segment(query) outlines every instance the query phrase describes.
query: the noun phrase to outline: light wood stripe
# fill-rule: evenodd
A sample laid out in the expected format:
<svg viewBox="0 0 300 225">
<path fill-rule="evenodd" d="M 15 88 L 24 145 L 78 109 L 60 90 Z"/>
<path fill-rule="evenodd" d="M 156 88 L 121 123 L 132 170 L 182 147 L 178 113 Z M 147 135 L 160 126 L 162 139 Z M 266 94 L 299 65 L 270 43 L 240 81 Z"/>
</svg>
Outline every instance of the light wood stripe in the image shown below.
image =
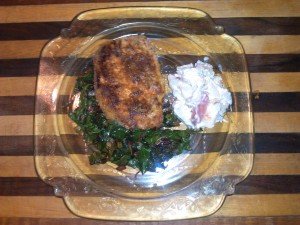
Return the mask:
<svg viewBox="0 0 300 225">
<path fill-rule="evenodd" d="M 287 112 L 283 113 L 279 112 L 269 112 L 267 113 L 254 113 L 255 125 L 255 131 L 259 133 L 285 133 L 300 132 L 300 112 Z M 0 136 L 4 136 L 15 135 L 13 136 L 22 135 L 33 135 L 33 115 L 20 115 L 18 116 L 0 116 L 0 125 L 1 123 L 0 132 Z M 50 123 L 48 128 L 47 126 L 47 132 L 53 133 L 52 131 L 53 129 Z M 63 132 L 66 133 L 70 132 L 73 133 L 73 131 L 67 130 Z M 50 116 L 48 116 L 47 120 L 51 120 Z M 237 114 L 241 115 L 244 113 L 239 113 Z M 39 127 L 37 132 L 40 132 Z"/>
<path fill-rule="evenodd" d="M 2 169 L 0 171 L 0 177 L 37 177 L 37 174 L 35 169 L 34 158 L 33 156 L 0 156 L 0 164 Z"/>
<path fill-rule="evenodd" d="M 231 89 L 232 92 L 249 92 L 250 89 L 249 84 L 249 80 L 248 73 L 246 72 L 223 72 L 222 75 L 227 81 L 228 85 Z M 51 75 L 53 76 L 43 76 L 37 81 L 42 84 L 45 83 L 49 84 L 49 81 L 54 79 L 52 78 L 54 78 L 58 80 L 64 80 L 62 81 L 62 85 L 60 88 L 60 95 L 65 95 L 70 96 L 73 92 L 74 87 L 76 83 L 76 78 L 78 77 L 72 76 L 67 76 L 61 75 L 63 76 L 56 75 L 58 76 Z M 36 94 L 39 95 L 43 95 L 45 94 L 43 89 L 39 88 Z M 23 84 L 20 84 L 20 88 L 21 86 Z M 0 86 L 1 88 L 1 83 Z M 1 97 L 1 92 L 0 95 Z"/>
<path fill-rule="evenodd" d="M 237 0 L 225 1 L 227 0 L 218 1 L 197 1 L 155 2 L 139 2 L 103 3 L 70 4 L 37 5 L 0 7 L 0 22 L 5 23 L 32 22 L 41 21 L 58 21 L 71 20 L 74 16 L 83 11 L 91 9 L 112 7 L 131 6 L 179 6 L 195 8 L 204 10 L 213 17 L 219 18 L 226 17 L 294 17 L 299 16 L 300 4 L 298 0 L 290 0 L 288 5 L 285 0 L 263 1 L 265 0 L 247 0 L 243 1 Z"/>
<path fill-rule="evenodd" d="M 0 116 L 0 125 L 1 123 L 0 130 L 0 135 L 8 136 L 27 135 L 32 135 L 33 133 L 33 122 L 34 116 L 30 115 L 24 115 L 22 116 Z"/>
<path fill-rule="evenodd" d="M 11 197 L 0 196 L 0 202 L 6 204 L 0 204 L 0 217 L 16 217 L 16 215 L 19 217 L 47 218 L 73 218 L 77 217 L 68 210 L 63 202 L 63 199 L 52 196 L 50 197 L 46 197 L 42 196 L 38 197 L 35 196 L 27 197 L 20 196 L 16 197 L 11 196 Z"/>
<path fill-rule="evenodd" d="M 36 82 L 36 78 L 37 77 L 34 76 L 30 77 L 0 77 L 0 96 L 31 96 L 35 95 Z"/>
<path fill-rule="evenodd" d="M 214 176 L 244 176 L 250 173 L 251 168 L 251 164 L 250 164 L 253 160 L 253 155 L 249 154 L 243 154 L 223 155 L 218 158 L 218 153 L 209 153 L 207 154 L 194 154 L 189 156 L 186 160 L 189 165 L 182 165 L 181 163 L 181 168 L 183 168 L 191 174 L 201 174 L 208 168 L 210 163 L 217 159 L 215 163 L 215 168 L 219 169 L 213 173 Z M 66 176 L 80 178 L 79 175 L 75 175 L 75 171 L 80 174 L 82 170 L 84 174 L 96 175 L 122 176 L 122 173 L 118 173 L 115 169 L 112 174 L 112 168 L 116 168 L 117 166 L 109 162 L 108 165 L 99 165 L 91 166 L 89 163 L 88 156 L 81 154 L 71 154 L 70 158 L 81 171 L 78 171 L 74 168 L 74 174 L 70 174 L 70 172 L 62 167 L 57 166 L 52 168 L 51 171 L 43 169 L 45 164 L 48 165 L 63 165 L 69 160 L 63 156 L 38 156 L 35 160 L 36 166 L 38 170 L 38 174 L 42 177 L 59 177 Z M 133 179 L 139 171 L 135 169 L 128 167 L 123 172 L 127 174 L 129 178 Z M 202 179 L 208 178 L 213 174 L 209 172 L 202 176 Z M 162 178 L 156 181 L 159 185 L 160 182 L 164 182 L 166 181 Z M 196 165 L 201 164 L 196 168 L 191 165 Z"/>
<path fill-rule="evenodd" d="M 300 112 L 288 112 L 284 113 L 278 112 L 269 112 L 267 113 L 254 113 L 255 125 L 255 131 L 259 133 L 285 133 L 300 132 L 300 128 L 299 124 L 300 118 Z M 19 116 L 0 116 L 0 125 L 1 123 L 0 131 L 0 135 L 4 136 L 13 135 L 15 136 L 20 135 L 33 135 L 33 115 L 21 115 Z M 241 113 L 237 113 L 238 116 L 245 116 L 245 114 Z M 46 119 L 51 120 L 50 114 Z M 63 132 L 68 134 L 68 130 Z M 51 130 L 51 126 L 47 127 Z"/>
<path fill-rule="evenodd" d="M 260 133 L 266 133 L 270 132 L 275 133 L 296 132 L 300 132 L 300 113 L 298 112 L 280 113 L 282 112 L 268 112 L 266 113 L 254 113 L 255 132 Z"/>
<path fill-rule="evenodd" d="M 58 132 L 62 134 L 76 134 L 77 131 L 73 128 L 77 125 L 69 118 L 69 116 L 65 114 L 59 114 L 56 119 L 53 115 L 41 116 L 36 116 L 35 134 L 40 135 L 57 135 Z M 248 123 L 244 122 L 243 124 L 237 122 L 240 121 L 247 121 L 250 116 L 248 112 L 240 112 L 236 113 L 228 113 L 223 117 L 227 120 L 232 122 L 232 124 L 235 124 L 230 131 L 231 132 L 248 133 L 253 132 L 252 123 Z M 229 123 L 218 123 L 212 128 L 205 129 L 205 132 L 207 133 L 228 132 Z M 74 126 L 71 125 L 73 122 Z"/>
<path fill-rule="evenodd" d="M 286 72 L 284 73 L 251 73 L 250 76 L 251 83 L 252 87 L 252 91 L 265 92 L 300 92 L 300 74 L 299 72 L 291 73 Z"/>
<path fill-rule="evenodd" d="M 262 133 L 285 133 L 300 132 L 300 112 L 286 112 L 284 113 L 278 112 L 273 113 L 269 112 L 267 113 L 254 113 L 255 125 L 255 132 Z M 33 135 L 33 115 L 20 115 L 18 116 L 0 116 L 0 135 L 4 136 L 15 135 L 13 136 L 22 135 Z M 242 112 L 237 114 L 243 114 Z"/>
<path fill-rule="evenodd" d="M 39 58 L 41 51 L 43 47 L 48 41 L 49 40 L 33 40 L 35 41 L 29 40 L 23 40 L 21 41 L 0 41 L 0 59 L 5 59 L 32 58 Z"/>
<path fill-rule="evenodd" d="M 264 35 L 260 36 L 234 36 L 239 40 L 243 46 L 246 54 L 283 54 L 287 53 L 289 54 L 293 53 L 297 54 L 300 53 L 300 40 L 299 36 L 295 35 Z M 48 40 L 23 40 L 21 41 L 0 41 L 0 59 L 38 58 L 40 56 L 41 50 Z M 205 41 L 210 41 L 215 40 L 218 36 L 204 36 L 198 35 L 197 37 Z M 167 39 L 164 39 L 166 43 L 170 40 L 175 43 L 184 43 L 184 39 L 180 38 L 171 38 Z M 223 49 L 214 53 L 229 53 L 232 51 L 228 45 L 228 49 Z M 197 54 L 192 48 L 186 52 L 182 52 L 179 54 Z M 64 51 L 60 51 L 58 56 L 65 56 L 68 54 Z M 78 44 L 84 40 L 82 39 L 78 39 Z"/>
<path fill-rule="evenodd" d="M 252 73 L 250 74 L 252 89 L 252 91 L 259 92 L 300 92 L 300 72 L 287 72 L 285 73 Z M 36 76 L 30 77 L 0 77 L 0 96 L 31 96 L 35 94 L 36 82 Z M 231 77 L 236 83 L 240 84 L 244 81 L 238 76 Z M 237 91 L 243 92 L 246 91 L 241 88 Z M 67 89 L 66 92 L 61 94 L 69 94 Z M 242 85 L 237 85 L 238 87 L 242 87 Z"/>
<path fill-rule="evenodd" d="M 281 195 L 240 195 L 228 196 L 225 201 L 222 207 L 212 216 L 266 216 L 295 215 L 299 215 L 300 211 L 300 194 L 291 195 L 287 194 Z"/>
<path fill-rule="evenodd" d="M 280 195 L 269 194 L 265 195 L 235 195 L 227 197 L 224 204 L 217 213 L 213 214 L 212 217 L 227 216 L 227 217 L 244 216 L 269 216 L 298 215 L 300 212 L 300 194 L 284 194 Z M 34 196 L 0 196 L 0 202 L 4 202 L 6 204 L 0 204 L 0 217 L 14 217 L 18 214 L 18 217 L 45 218 L 72 218 L 77 217 L 69 211 L 63 203 L 62 199 L 56 197 Z"/>
<path fill-rule="evenodd" d="M 268 153 L 270 154 L 256 154 L 254 158 L 254 163 L 251 175 L 300 175 L 300 166 L 299 162 L 300 158 L 300 153 L 292 153 L 286 154 L 282 153 L 274 154 Z M 0 177 L 37 177 L 36 171 L 34 167 L 34 160 L 33 156 L 0 156 L 0 164 L 2 169 L 0 171 Z"/>
<path fill-rule="evenodd" d="M 254 164 L 253 168 L 251 172 L 251 175 L 283 175 L 300 175 L 300 153 L 293 153 L 289 154 L 280 153 L 276 154 L 256 154 L 254 158 Z"/>
<path fill-rule="evenodd" d="M 258 36 L 235 36 L 241 43 L 242 44 L 246 54 L 285 54 L 283 53 L 294 54 L 292 53 L 299 54 L 300 52 L 300 40 L 299 36 L 295 35 L 270 35 L 266 36 L 264 35 L 260 35 Z"/>
</svg>

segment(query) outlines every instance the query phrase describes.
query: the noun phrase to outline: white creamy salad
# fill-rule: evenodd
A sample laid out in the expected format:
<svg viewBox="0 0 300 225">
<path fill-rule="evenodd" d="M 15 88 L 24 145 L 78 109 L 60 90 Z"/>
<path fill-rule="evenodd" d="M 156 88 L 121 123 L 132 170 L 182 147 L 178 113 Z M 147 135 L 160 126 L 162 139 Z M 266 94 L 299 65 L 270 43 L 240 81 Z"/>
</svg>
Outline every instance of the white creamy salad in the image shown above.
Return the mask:
<svg viewBox="0 0 300 225">
<path fill-rule="evenodd" d="M 192 129 L 207 128 L 212 128 L 216 122 L 222 122 L 225 112 L 232 103 L 232 98 L 230 93 L 223 85 L 221 76 L 215 75 L 212 65 L 199 60 L 194 65 L 190 64 L 177 67 L 177 73 L 169 75 L 168 76 L 169 85 L 175 98 L 173 105 L 174 112 L 183 122 L 187 126 Z"/>
</svg>

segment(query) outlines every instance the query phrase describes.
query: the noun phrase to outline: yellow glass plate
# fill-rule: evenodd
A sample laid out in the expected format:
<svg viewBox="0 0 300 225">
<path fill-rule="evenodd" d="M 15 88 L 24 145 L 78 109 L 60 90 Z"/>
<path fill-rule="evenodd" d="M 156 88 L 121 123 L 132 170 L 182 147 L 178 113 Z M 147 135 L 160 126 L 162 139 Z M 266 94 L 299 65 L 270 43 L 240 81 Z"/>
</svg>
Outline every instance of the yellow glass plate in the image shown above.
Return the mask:
<svg viewBox="0 0 300 225">
<path fill-rule="evenodd" d="M 252 168 L 253 158 L 253 123 L 250 96 L 250 83 L 243 49 L 237 40 L 225 34 L 222 27 L 215 25 L 211 18 L 203 11 L 187 8 L 161 7 L 124 7 L 92 10 L 82 13 L 73 20 L 70 28 L 62 30 L 61 35 L 47 44 L 42 51 L 36 94 L 35 125 L 35 163 L 39 176 L 47 183 L 53 186 L 56 195 L 62 197 L 70 210 L 78 216 L 98 219 L 117 220 L 136 220 L 140 221 L 185 219 L 211 215 L 222 205 L 226 195 L 233 194 L 235 185 L 246 177 Z M 92 147 L 85 144 L 82 135 L 75 130 L 74 124 L 67 115 L 70 110 L 73 90 L 77 78 L 91 62 L 91 58 L 97 49 L 109 40 L 136 34 L 145 35 L 159 59 L 163 73 L 173 73 L 177 66 L 203 60 L 209 62 L 221 76 L 232 94 L 233 104 L 226 116 L 227 122 L 219 123 L 215 127 L 197 135 L 192 139 L 193 150 L 185 153 L 170 160 L 166 169 L 154 173 L 150 172 L 136 175 L 136 170 L 128 168 L 124 171 L 117 171 L 115 165 L 108 163 L 101 165 L 89 165 L 88 156 Z"/>
</svg>

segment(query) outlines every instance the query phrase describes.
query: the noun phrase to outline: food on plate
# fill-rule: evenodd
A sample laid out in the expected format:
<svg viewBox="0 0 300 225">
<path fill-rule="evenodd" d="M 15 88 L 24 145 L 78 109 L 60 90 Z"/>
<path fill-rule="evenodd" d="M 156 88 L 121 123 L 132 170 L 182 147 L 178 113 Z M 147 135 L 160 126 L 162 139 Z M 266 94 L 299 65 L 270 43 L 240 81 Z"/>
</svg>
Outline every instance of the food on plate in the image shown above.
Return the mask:
<svg viewBox="0 0 300 225">
<path fill-rule="evenodd" d="M 195 65 L 191 64 L 181 66 L 177 68 L 177 73 L 175 74 L 168 75 L 169 84 L 173 94 L 176 99 L 173 104 L 174 112 L 187 126 L 193 129 L 206 128 L 212 128 L 216 122 L 223 122 L 224 113 L 232 103 L 231 93 L 223 85 L 221 76 L 216 76 L 213 69 L 212 65 L 198 60 Z"/>
<path fill-rule="evenodd" d="M 145 129 L 159 127 L 163 120 L 162 102 L 165 94 L 165 86 L 163 78 L 160 72 L 160 68 L 159 63 L 156 57 L 149 47 L 145 36 L 133 36 L 131 37 L 114 40 L 100 49 L 96 54 L 93 60 L 94 64 L 95 84 L 96 98 L 103 112 L 107 119 L 117 121 L 125 127 L 130 129 L 134 128 Z"/>
<path fill-rule="evenodd" d="M 217 122 L 221 122 L 225 112 L 231 103 L 231 96 L 227 89 L 223 87 L 221 77 L 214 74 L 211 64 L 198 61 L 195 65 L 191 64 L 178 67 L 176 74 L 162 75 L 158 61 L 148 44 L 146 37 L 137 35 L 111 41 L 99 49 L 94 58 L 91 67 L 78 77 L 74 91 L 74 97 L 77 103 L 69 115 L 83 135 L 86 142 L 94 147 L 89 157 L 91 164 L 102 164 L 109 161 L 117 165 L 117 170 L 124 170 L 128 166 L 135 168 L 142 173 L 149 171 L 154 172 L 159 168 L 166 168 L 169 159 L 191 149 L 190 143 L 192 136 L 200 131 L 205 127 L 211 127 Z M 165 88 L 168 82 L 170 88 Z"/>
</svg>

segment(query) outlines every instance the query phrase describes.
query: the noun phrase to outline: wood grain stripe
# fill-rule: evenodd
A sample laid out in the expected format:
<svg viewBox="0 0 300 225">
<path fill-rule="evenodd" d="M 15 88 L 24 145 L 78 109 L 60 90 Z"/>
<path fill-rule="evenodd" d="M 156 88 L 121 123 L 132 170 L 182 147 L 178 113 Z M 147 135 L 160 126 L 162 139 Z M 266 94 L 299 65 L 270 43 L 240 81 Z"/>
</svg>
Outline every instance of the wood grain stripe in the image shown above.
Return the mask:
<svg viewBox="0 0 300 225">
<path fill-rule="evenodd" d="M 252 93 L 252 106 L 254 112 L 295 112 L 300 111 L 300 104 L 298 104 L 300 97 L 300 92 L 282 93 Z M 2 109 L 0 112 L 0 116 L 11 115 L 34 115 L 34 110 L 35 96 L 0 96 L 0 108 Z M 63 105 L 67 105 L 69 101 L 69 96 L 62 96 L 58 99 L 60 99 Z M 235 111 L 242 112 L 247 110 L 247 105 L 240 104 Z M 246 93 L 241 93 L 239 92 L 234 94 L 236 94 L 237 98 L 243 99 Z M 61 109 L 57 111 L 60 113 L 68 113 L 67 108 Z M 46 109 L 44 106 L 43 113 L 51 113 L 50 109 Z M 19 109 L 22 108 L 22 110 Z"/>
<path fill-rule="evenodd" d="M 227 34 L 234 35 L 287 35 L 300 34 L 300 30 L 293 28 L 299 26 L 300 22 L 300 17 L 278 17 L 272 16 L 274 17 L 257 17 L 249 18 L 245 17 L 235 18 L 214 18 L 215 23 L 224 27 Z"/>
<path fill-rule="evenodd" d="M 253 73 L 264 72 L 300 72 L 298 64 L 300 57 L 300 55 L 294 54 L 247 54 L 246 58 L 248 65 L 248 70 Z M 0 77 L 30 76 L 39 74 L 38 73 L 39 58 L 28 58 L 26 59 L 0 59 Z M 198 57 L 195 58 L 189 57 L 187 63 L 189 63 L 192 61 L 196 61 Z M 237 60 L 235 55 L 227 55 L 227 57 L 231 57 L 231 60 Z M 182 60 L 188 56 L 182 56 Z"/>
<path fill-rule="evenodd" d="M 53 4 L 57 4 L 76 3 L 85 3 L 88 1 L 86 0 L 41 0 L 25 0 L 27 1 L 21 0 L 2 0 L 0 4 L 1 6 L 5 6 L 24 5 L 38 5 Z M 115 2 L 145 2 L 145 0 L 90 0 L 87 2 L 96 3 Z M 173 0 L 174 2 L 179 1 L 186 1 L 188 2 L 197 1 L 199 0 Z M 156 2 L 156 1 L 160 2 L 169 1 L 170 3 L 170 0 L 151 0 L 151 2 Z M 238 2 L 236 1 L 231 1 L 231 5 L 232 3 L 233 2 Z M 258 2 L 262 2 L 260 1 L 255 1 Z M 245 1 L 246 3 L 248 2 L 246 1 Z"/>
<path fill-rule="evenodd" d="M 240 18 L 214 18 L 215 23 L 224 27 L 226 33 L 230 35 L 253 35 L 251 36 L 260 35 L 277 35 L 277 37 L 281 37 L 279 35 L 300 35 L 300 17 L 293 17 L 295 18 L 287 17 L 276 18 L 274 17 L 259 17 L 251 18 L 244 17 Z M 66 21 L 59 21 L 57 22 L 38 22 L 16 23 L 0 23 L 0 40 L 4 41 L 13 40 L 37 40 L 50 39 L 54 38 L 59 35 L 61 30 L 70 26 L 70 22 Z"/>
<path fill-rule="evenodd" d="M 264 36 L 235 36 L 242 44 L 246 54 L 289 54 L 293 53 L 297 54 L 300 53 L 300 41 L 299 37 L 295 35 L 290 35 L 278 36 L 276 35 L 272 36 L 268 36 L 262 35 Z M 30 58 L 37 58 L 40 56 L 41 50 L 48 40 L 23 40 L 21 41 L 0 41 L 0 59 L 7 59 Z M 173 38 L 172 41 L 178 43 L 182 43 L 184 40 L 180 38 Z M 199 34 L 198 37 L 204 39 L 204 40 L 209 39 L 213 40 L 213 36 L 201 37 Z M 77 42 L 81 42 L 80 38 Z M 225 54 L 227 51 L 225 48 Z M 64 54 L 59 56 L 65 56 Z M 14 50 L 18 49 L 18 51 Z"/>
<path fill-rule="evenodd" d="M 33 156 L 1 156 L 0 158 L 0 162 L 2 170 L 0 172 L 0 177 L 37 177 L 37 174 L 35 169 L 34 158 Z"/>
<path fill-rule="evenodd" d="M 300 153 L 279 154 L 281 153 L 274 154 L 268 153 L 266 154 L 256 154 L 254 160 L 254 166 L 251 175 L 300 175 L 300 167 L 299 163 L 300 157 Z M 33 156 L 0 156 L 0 164 L 2 169 L 0 171 L 0 177 L 36 177 L 37 175 L 34 166 L 34 161 Z"/>
<path fill-rule="evenodd" d="M 231 1 L 195 1 L 187 2 L 189 1 L 163 2 L 136 2 L 104 3 L 67 4 L 54 5 L 33 5 L 0 7 L 0 21 L 7 23 L 25 22 L 46 21 L 58 21 L 71 20 L 76 15 L 83 11 L 91 9 L 112 7 L 129 6 L 179 6 L 195 8 L 204 10 L 213 17 L 217 18 L 226 17 L 295 17 L 299 16 L 299 10 L 300 6 L 298 0 L 291 0 L 289 4 L 284 4 L 284 0 L 276 0 L 266 3 L 265 1 L 257 0 L 254 1 L 248 0 L 241 2 L 238 0 L 233 0 Z"/>
<path fill-rule="evenodd" d="M 255 152 L 258 153 L 299 153 L 300 139 L 300 133 L 257 133 L 256 131 L 254 140 L 255 142 Z"/>
<path fill-rule="evenodd" d="M 35 41 L 27 40 L 24 40 L 20 41 L 1 41 L 0 44 L 0 58 L 2 59 L 6 59 L 31 58 L 38 58 L 44 45 L 49 41 L 47 40 L 33 40 Z"/>
<path fill-rule="evenodd" d="M 220 210 L 211 217 L 229 216 L 227 217 L 246 216 L 269 216 L 298 215 L 300 212 L 300 194 L 284 194 L 280 195 L 272 194 L 267 195 L 238 195 L 228 196 Z M 44 218 L 75 218 L 76 216 L 69 211 L 65 206 L 62 199 L 50 196 L 0 196 L 0 202 L 6 202 L 0 205 L 0 217 L 15 217 L 16 214 L 19 217 Z M 241 208 L 241 204 L 247 202 Z"/>
<path fill-rule="evenodd" d="M 291 175 L 299 175 L 300 173 L 300 164 L 299 166 L 300 155 L 299 153 L 281 154 L 272 154 L 266 153 L 268 154 L 259 154 L 255 155 L 254 160 L 254 164 L 253 168 L 251 172 L 252 175 L 276 175 L 280 174 Z"/>
<path fill-rule="evenodd" d="M 252 93 L 252 108 L 254 113 L 259 112 L 296 112 L 300 111 L 300 103 L 299 105 L 300 97 L 300 92 L 285 92 L 281 93 L 277 92 L 275 93 Z M 248 105 L 242 103 L 237 106 L 233 105 L 233 111 L 242 112 L 249 111 Z M 243 92 L 235 92 L 236 100 L 242 102 L 242 99 L 246 98 L 247 93 Z M 68 98 L 62 98 L 62 105 L 66 105 L 69 101 Z M 59 113 L 68 113 L 66 108 Z M 16 110 L 14 115 L 20 115 Z M 1 104 L 1 96 L 0 98 L 0 106 Z"/>
<path fill-rule="evenodd" d="M 193 219 L 185 220 L 184 223 L 186 225 L 218 225 L 222 224 L 239 225 L 243 224 L 252 225 L 264 225 L 268 224 L 277 225 L 299 225 L 300 221 L 300 216 L 291 216 L 259 217 L 218 217 L 208 217 Z M 62 225 L 60 224 L 69 225 L 118 225 L 121 223 L 118 221 L 99 221 L 83 218 L 42 218 L 6 217 L 2 217 L 0 220 L 4 225 L 26 225 L 30 224 L 41 225 Z M 152 225 L 183 225 L 183 220 L 175 221 L 161 221 L 157 222 L 137 223 L 122 221 L 122 225 L 131 225 L 135 224 Z"/>
<path fill-rule="evenodd" d="M 24 135 L 33 135 L 33 116 L 31 115 L 24 115 L 22 116 L 0 116 L 0 125 L 1 123 L 0 131 L 0 135 L 6 136 L 6 135 L 10 136 L 15 135 L 13 136 Z"/>
<path fill-rule="evenodd" d="M 53 187 L 52 187 L 41 180 L 40 178 L 36 177 L 0 177 L 0 196 L 53 196 L 54 192 Z"/>
<path fill-rule="evenodd" d="M 296 72 L 292 73 L 285 72 L 287 73 L 251 73 L 250 77 L 252 89 L 255 93 L 270 92 L 300 92 L 300 73 Z M 31 96 L 35 94 L 36 82 L 36 76 L 30 76 L 28 77 L 0 77 L 0 96 Z M 235 82 L 239 82 L 238 80 Z"/>
<path fill-rule="evenodd" d="M 14 156 L 12 155 L 18 156 L 16 155 L 23 156 L 33 156 L 34 154 L 34 136 L 30 135 L 26 136 L 0 136 L 0 147 L 1 145 L 0 152 L 0 156 Z"/>
<path fill-rule="evenodd" d="M 298 35 L 275 35 L 271 36 L 270 34 L 269 36 L 263 35 L 259 36 L 255 36 L 251 35 L 253 36 L 235 36 L 240 42 L 242 45 L 244 49 L 246 54 L 289 54 L 293 53 L 298 54 L 300 53 L 300 39 Z"/>
<path fill-rule="evenodd" d="M 258 113 L 254 114 L 255 126 L 255 132 L 264 133 L 271 132 L 275 133 L 296 132 L 300 132 L 300 113 L 296 112 L 290 113 L 285 113 L 276 112 L 272 113 Z M 288 118 L 285 117 L 287 116 Z"/>
<path fill-rule="evenodd" d="M 0 106 L 1 110 L 0 112 L 0 116 L 7 115 L 33 115 L 34 113 L 35 97 L 33 96 L 9 96 L 1 97 L 0 95 Z"/>
<path fill-rule="evenodd" d="M 40 114 L 35 116 L 35 135 L 57 135 L 58 129 L 59 129 L 60 134 L 75 134 L 77 133 L 76 129 L 72 126 L 66 124 L 75 124 L 70 118 L 67 114 L 58 114 L 57 116 L 53 114 L 48 114 L 46 115 Z M 237 124 L 241 125 L 240 121 L 244 120 L 243 126 L 235 126 L 234 129 L 228 131 L 234 132 L 245 133 L 249 133 L 253 132 L 253 121 L 248 121 L 249 116 L 252 116 L 252 113 L 246 112 L 229 112 L 225 115 L 225 119 L 230 120 L 233 124 Z M 214 134 L 222 132 L 227 132 L 229 124 L 225 123 L 218 123 L 212 128 L 208 128 L 204 131 L 208 134 Z M 4 116 L 0 117 L 0 123 L 2 118 L 6 118 L 7 124 L 11 123 L 8 119 L 16 118 L 21 119 L 28 119 L 29 115 L 23 116 Z M 288 115 L 293 113 L 287 113 L 286 112 L 286 116 L 282 115 L 283 120 L 289 119 Z M 0 135 L 2 134 L 1 131 L 2 129 L 0 127 Z M 268 119 L 273 119 L 272 116 Z M 255 114 L 261 114 L 260 112 Z M 265 124 L 268 121 L 264 121 Z M 285 121 L 288 123 L 290 121 Z M 294 113 L 296 115 L 298 113 Z M 8 133 L 5 135 L 9 135 Z M 4 127 L 5 130 L 5 124 Z M 26 134 L 29 135 L 29 133 Z"/>
<path fill-rule="evenodd" d="M 243 181 L 236 186 L 234 194 L 242 195 L 261 194 L 285 194 L 300 193 L 300 176 L 296 175 L 287 176 L 283 175 L 274 176 L 274 175 L 270 176 L 258 175 L 254 176 L 249 176 Z"/>
<path fill-rule="evenodd" d="M 273 93 L 253 93 L 252 96 L 252 103 L 253 111 L 256 112 L 295 112 L 300 111 L 300 103 L 299 105 L 300 97 L 300 92 L 282 93 L 276 92 Z"/>
<path fill-rule="evenodd" d="M 0 77 L 0 96 L 31 96 L 35 95 L 36 83 L 36 77 L 34 76 L 31 76 L 27 77 Z"/>
<path fill-rule="evenodd" d="M 63 28 L 66 28 L 70 26 L 70 22 L 66 21 L 63 21 L 59 22 L 41 22 L 19 23 L 0 23 L 0 40 L 35 40 L 48 39 L 52 39 L 58 36 Z"/>
<path fill-rule="evenodd" d="M 39 63 L 39 59 L 35 58 L 36 59 L 17 59 L 11 60 L 13 59 L 0 60 L 0 69 L 1 67 L 0 73 L 0 77 L 5 77 L 20 76 L 22 77 L 36 75 L 38 74 Z"/>
<path fill-rule="evenodd" d="M 294 54 L 296 55 L 290 54 L 280 54 L 282 55 L 273 54 L 269 55 L 265 54 L 258 55 L 254 54 L 249 54 L 245 56 L 248 64 L 248 70 L 251 72 L 256 72 L 254 73 L 263 72 L 298 72 L 299 68 L 298 63 L 300 59 L 300 55 Z"/>
<path fill-rule="evenodd" d="M 240 183 L 235 187 L 234 195 L 243 195 L 266 194 L 293 194 L 300 193 L 300 175 L 272 175 L 266 176 L 264 175 L 248 176 L 247 179 Z M 54 192 L 53 188 L 45 183 L 38 177 L 0 177 L 0 196 L 53 196 Z M 104 177 L 101 179 L 109 179 L 109 177 L 102 176 Z"/>
<path fill-rule="evenodd" d="M 280 195 L 243 195 L 229 196 L 225 201 L 221 209 L 212 216 L 266 216 L 273 215 L 271 216 L 288 215 L 299 215 L 300 211 L 300 195 L 296 194 L 293 195 L 284 194 Z M 244 206 L 241 207 L 242 203 L 247 203 L 242 205 Z"/>
<path fill-rule="evenodd" d="M 291 73 L 285 72 L 287 73 L 251 73 L 250 76 L 251 83 L 252 89 L 255 92 L 300 92 L 300 73 Z"/>
<path fill-rule="evenodd" d="M 20 217 L 45 218 L 76 218 L 76 216 L 69 211 L 64 204 L 62 199 L 53 196 L 49 197 L 43 196 L 21 196 L 0 196 L 0 202 L 5 202 L 5 204 L 0 204 L 0 217 L 15 217 L 17 214 L 19 218 Z"/>
<path fill-rule="evenodd" d="M 2 0 L 0 4 L 2 6 L 24 5 L 38 5 L 53 4 L 57 4 L 76 3 L 85 3 L 88 1 L 86 0 L 41 0 L 25 0 L 27 1 L 21 0 Z M 146 0 L 89 0 L 88 2 L 96 3 L 115 2 L 142 2 Z M 161 2 L 166 1 L 171 1 L 169 0 L 151 0 L 152 2 L 161 1 Z M 184 1 L 192 1 L 190 0 L 181 0 Z M 181 1 L 179 0 L 173 0 L 176 1 Z"/>
<path fill-rule="evenodd" d="M 279 112 L 269 113 L 254 113 L 255 125 L 255 131 L 259 133 L 287 133 L 300 132 L 300 128 L 299 124 L 300 120 L 300 112 L 287 112 L 283 113 Z M 22 135 L 20 136 L 27 135 L 33 135 L 33 115 L 19 115 L 17 116 L 0 116 L 0 136 L 9 136 L 13 135 L 15 136 Z M 242 116 L 242 112 L 240 115 Z"/>
<path fill-rule="evenodd" d="M 255 154 L 266 153 L 298 153 L 300 144 L 300 133 L 255 133 Z M 26 136 L 0 136 L 0 156 L 32 156 L 34 153 L 34 147 L 33 142 L 34 136 L 30 135 Z M 74 138 L 71 134 L 69 138 L 74 139 Z"/>
</svg>

